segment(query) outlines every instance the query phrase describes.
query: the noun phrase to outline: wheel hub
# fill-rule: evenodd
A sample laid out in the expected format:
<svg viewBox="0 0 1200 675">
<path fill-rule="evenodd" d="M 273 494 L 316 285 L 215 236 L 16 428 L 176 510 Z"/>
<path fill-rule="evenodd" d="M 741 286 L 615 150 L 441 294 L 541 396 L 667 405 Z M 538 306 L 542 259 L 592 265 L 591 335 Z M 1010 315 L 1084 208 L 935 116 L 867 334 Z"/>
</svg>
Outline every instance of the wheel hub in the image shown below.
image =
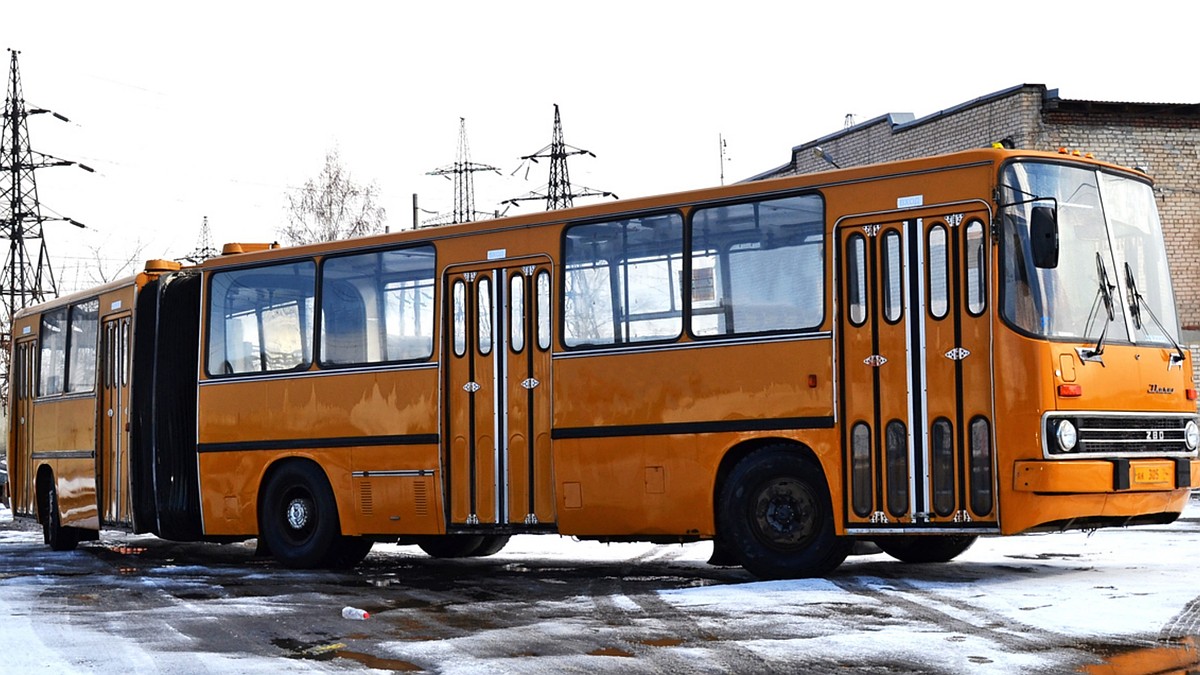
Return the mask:
<svg viewBox="0 0 1200 675">
<path fill-rule="evenodd" d="M 309 524 L 312 514 L 312 509 L 311 504 L 308 500 L 297 498 L 290 501 L 285 510 L 288 525 L 295 530 L 302 530 Z"/>
<path fill-rule="evenodd" d="M 760 492 L 756 510 L 758 531 L 775 546 L 796 547 L 801 545 L 815 533 L 817 511 L 813 495 L 800 484 L 784 479 L 778 479 L 767 486 Z"/>
</svg>

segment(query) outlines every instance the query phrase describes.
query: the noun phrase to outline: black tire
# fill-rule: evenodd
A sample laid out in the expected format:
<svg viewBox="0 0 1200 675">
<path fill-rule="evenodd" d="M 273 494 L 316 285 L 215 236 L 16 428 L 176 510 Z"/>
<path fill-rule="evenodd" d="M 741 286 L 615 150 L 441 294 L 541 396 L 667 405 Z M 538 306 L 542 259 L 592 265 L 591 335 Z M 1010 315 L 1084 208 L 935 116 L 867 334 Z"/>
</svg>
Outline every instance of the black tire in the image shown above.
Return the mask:
<svg viewBox="0 0 1200 675">
<path fill-rule="evenodd" d="M 272 473 L 263 490 L 259 511 L 259 534 L 276 560 L 286 567 L 300 569 L 321 567 L 332 554 L 332 546 L 341 535 L 335 498 L 324 473 L 317 465 L 304 461 L 291 461 L 280 466 Z"/>
<path fill-rule="evenodd" d="M 46 501 L 47 511 L 43 520 L 43 533 L 44 543 L 55 551 L 70 551 L 76 548 L 80 540 L 80 532 L 75 528 L 62 526 L 56 487 L 52 479 L 47 492 Z"/>
<path fill-rule="evenodd" d="M 370 553 L 374 542 L 366 538 L 354 536 L 339 536 L 333 543 L 322 566 L 332 569 L 344 570 L 354 568 Z"/>
<path fill-rule="evenodd" d="M 881 537 L 874 540 L 875 544 L 886 553 L 899 561 L 907 563 L 942 563 L 951 561 L 971 547 L 978 537 L 973 535 L 931 535 L 929 536 L 905 536 Z"/>
<path fill-rule="evenodd" d="M 506 546 L 510 539 L 510 535 L 487 535 L 483 537 L 483 542 L 473 552 L 469 554 L 472 557 L 485 557 L 493 555 L 499 552 Z"/>
<path fill-rule="evenodd" d="M 723 484 L 719 494 L 717 519 L 718 535 L 733 556 L 746 569 L 760 578 L 775 579 L 823 576 L 842 564 L 853 544 L 853 538 L 836 536 L 830 495 L 820 465 L 787 445 L 766 446 L 753 452 L 738 463 Z"/>
<path fill-rule="evenodd" d="M 436 558 L 462 558 L 475 556 L 477 551 L 484 545 L 485 536 L 480 535 L 446 535 L 427 537 L 417 544 L 427 554 Z"/>
</svg>

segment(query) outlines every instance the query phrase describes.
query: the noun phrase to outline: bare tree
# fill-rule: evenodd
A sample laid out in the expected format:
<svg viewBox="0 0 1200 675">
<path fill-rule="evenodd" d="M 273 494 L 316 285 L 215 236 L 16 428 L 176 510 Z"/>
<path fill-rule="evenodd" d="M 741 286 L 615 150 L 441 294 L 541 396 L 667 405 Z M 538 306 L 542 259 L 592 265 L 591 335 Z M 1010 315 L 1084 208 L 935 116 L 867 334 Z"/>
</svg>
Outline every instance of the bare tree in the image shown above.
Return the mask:
<svg viewBox="0 0 1200 675">
<path fill-rule="evenodd" d="M 135 274 L 141 270 L 141 265 L 145 262 L 143 258 L 145 246 L 140 239 L 136 240 L 123 252 L 113 251 L 107 238 L 104 243 L 94 246 L 88 246 L 92 259 L 88 262 L 85 272 L 87 277 L 86 281 L 92 285 L 102 285 L 122 277 Z"/>
<path fill-rule="evenodd" d="M 326 154 L 324 167 L 318 177 L 309 180 L 297 191 L 288 194 L 286 207 L 287 223 L 279 229 L 278 234 L 283 242 L 290 245 L 337 240 L 381 232 L 386 218 L 386 209 L 374 205 L 380 191 L 376 183 L 361 185 L 352 180 L 350 174 L 341 163 L 337 149 L 330 149 Z"/>
</svg>

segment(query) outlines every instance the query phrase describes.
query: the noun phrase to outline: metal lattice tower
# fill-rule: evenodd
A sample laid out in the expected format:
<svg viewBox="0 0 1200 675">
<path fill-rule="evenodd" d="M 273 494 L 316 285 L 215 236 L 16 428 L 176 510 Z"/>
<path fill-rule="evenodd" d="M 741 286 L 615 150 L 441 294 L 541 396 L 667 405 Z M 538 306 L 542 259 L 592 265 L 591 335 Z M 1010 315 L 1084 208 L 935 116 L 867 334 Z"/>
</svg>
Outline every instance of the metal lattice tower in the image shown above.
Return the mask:
<svg viewBox="0 0 1200 675">
<path fill-rule="evenodd" d="M 0 138 L 0 234 L 9 244 L 0 285 L 0 349 L 3 353 L 2 360 L 4 388 L 0 390 L 0 397 L 7 404 L 7 380 L 12 341 L 12 319 L 16 312 L 23 308 L 57 296 L 57 288 L 43 233 L 43 224 L 48 221 L 61 220 L 83 228 L 83 223 L 64 217 L 47 217 L 42 215 L 36 187 L 35 170 L 48 167 L 76 165 L 90 172 L 90 167 L 32 150 L 29 143 L 27 119 L 30 115 L 48 113 L 62 121 L 69 121 L 66 117 L 46 109 L 25 107 L 18 63 L 18 51 L 11 50 L 8 93 L 3 114 L 3 128 Z"/>
<path fill-rule="evenodd" d="M 572 189 L 567 161 L 568 156 L 584 154 L 595 158 L 595 153 L 565 144 L 558 104 L 554 104 L 554 124 L 551 144 L 533 154 L 522 157 L 522 160 L 536 163 L 539 158 L 550 158 L 550 170 L 549 181 L 543 192 L 533 191 L 527 195 L 507 200 L 503 203 L 515 205 L 522 201 L 545 201 L 547 211 L 571 207 L 575 197 L 597 196 L 618 198 L 614 193 L 583 187 Z"/>
<path fill-rule="evenodd" d="M 207 216 L 204 216 L 201 229 L 196 248 L 181 259 L 185 261 L 197 265 L 209 259 L 220 255 L 213 245 Z"/>
<path fill-rule="evenodd" d="M 471 162 L 465 126 L 465 118 L 460 118 L 460 127 L 457 157 L 453 164 L 428 172 L 427 175 L 440 176 L 453 180 L 454 198 L 454 208 L 448 222 L 444 217 L 434 219 L 427 224 L 432 225 L 449 223 L 453 224 L 471 222 L 481 216 L 485 217 L 489 214 L 475 211 L 473 174 L 482 171 L 493 171 L 499 174 L 499 169 L 493 166 Z"/>
</svg>

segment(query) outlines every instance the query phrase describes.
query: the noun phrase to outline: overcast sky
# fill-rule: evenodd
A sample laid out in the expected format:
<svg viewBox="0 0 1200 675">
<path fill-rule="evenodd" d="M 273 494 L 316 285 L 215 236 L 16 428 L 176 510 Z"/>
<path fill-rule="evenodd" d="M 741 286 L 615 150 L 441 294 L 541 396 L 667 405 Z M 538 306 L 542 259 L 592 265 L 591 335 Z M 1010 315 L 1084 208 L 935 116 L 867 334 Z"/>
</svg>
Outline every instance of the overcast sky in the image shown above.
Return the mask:
<svg viewBox="0 0 1200 675">
<path fill-rule="evenodd" d="M 0 28 L 0 46 L 18 50 L 26 107 L 46 107 L 71 118 L 68 125 L 43 114 L 29 119 L 33 149 L 95 166 L 95 175 L 71 167 L 41 170 L 36 177 L 45 215 L 66 215 L 88 225 L 81 231 L 62 223 L 48 224 L 51 252 L 65 268 L 89 246 L 119 254 L 137 240 L 146 245 L 145 256 L 181 256 L 194 248 L 205 215 L 216 241 L 273 241 L 284 214 L 285 194 L 320 172 L 326 151 L 336 147 L 355 180 L 379 185 L 392 229 L 410 227 L 413 192 L 423 208 L 447 213 L 452 207 L 452 182 L 425 174 L 455 160 L 460 116 L 466 119 L 472 161 L 498 166 L 503 174 L 476 174 L 476 208 L 482 211 L 546 185 L 548 164 L 534 165 L 526 181 L 519 158 L 550 144 L 554 103 L 560 104 L 566 141 L 598 155 L 570 160 L 572 183 L 615 193 L 623 198 L 716 185 L 720 182 L 719 136 L 727 140 L 726 183 L 787 163 L 791 147 L 841 129 L 848 113 L 863 121 L 890 112 L 927 114 L 1021 83 L 1046 84 L 1068 99 L 1200 103 L 1194 30 L 1183 3 L 1142 2 L 1127 6 L 1079 2 L 707 2 L 220 2 L 8 2 Z M 517 213 L 542 208 L 529 202 Z"/>
</svg>

